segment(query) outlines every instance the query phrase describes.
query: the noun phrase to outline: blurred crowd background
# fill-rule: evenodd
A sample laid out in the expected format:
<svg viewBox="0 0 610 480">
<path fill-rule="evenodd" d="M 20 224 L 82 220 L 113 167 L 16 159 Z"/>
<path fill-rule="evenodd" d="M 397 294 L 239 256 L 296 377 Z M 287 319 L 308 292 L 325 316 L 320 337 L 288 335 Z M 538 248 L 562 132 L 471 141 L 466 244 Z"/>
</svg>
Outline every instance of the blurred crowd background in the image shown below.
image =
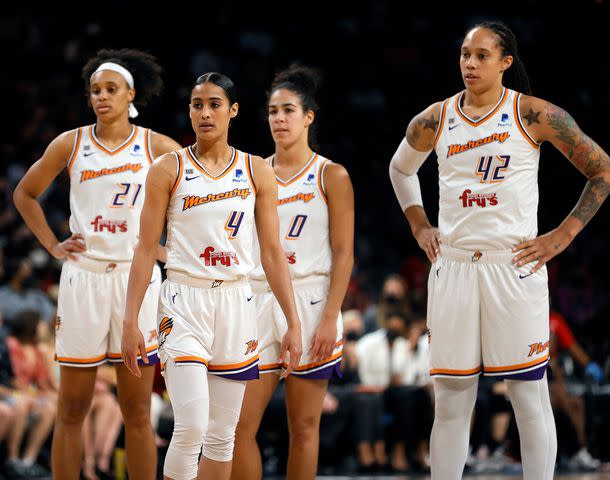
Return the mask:
<svg viewBox="0 0 610 480">
<path fill-rule="evenodd" d="M 481 20 L 501 19 L 515 31 L 535 94 L 568 110 L 587 134 L 610 152 L 609 126 L 610 120 L 609 2 L 603 0 L 578 2 L 578 8 L 549 15 L 545 2 L 533 0 L 483 8 L 461 6 L 457 14 L 416 13 L 405 2 L 367 0 L 329 11 L 330 6 L 315 2 L 296 5 L 298 13 L 289 13 L 282 4 L 234 1 L 192 3 L 177 0 L 162 9 L 112 0 L 98 6 L 67 11 L 55 3 L 37 7 L 14 5 L 0 17 L 2 107 L 6 115 L 2 130 L 0 173 L 0 351 L 0 457 L 2 462 L 17 461 L 47 466 L 57 369 L 52 362 L 55 304 L 61 263 L 51 258 L 23 224 L 12 203 L 12 191 L 23 174 L 58 133 L 96 121 L 87 103 L 80 69 L 99 48 L 138 48 L 154 54 L 164 69 L 164 94 L 141 111 L 136 123 L 169 135 L 185 146 L 195 141 L 188 118 L 189 92 L 194 81 L 202 72 L 221 71 L 236 81 L 240 111 L 230 131 L 230 142 L 239 149 L 267 157 L 274 147 L 266 121 L 266 94 L 274 72 L 296 61 L 319 69 L 323 76 L 316 127 L 319 152 L 348 168 L 356 194 L 356 264 L 344 306 L 346 314 L 345 378 L 331 386 L 323 424 L 322 447 L 344 439 L 345 451 L 341 458 L 321 458 L 321 471 L 386 468 L 427 469 L 427 439 L 433 410 L 426 370 L 425 314 L 428 262 L 417 246 L 395 200 L 387 172 L 390 159 L 412 117 L 431 104 L 463 89 L 458 66 L 460 41 L 468 27 Z M 555 341 L 557 380 L 563 383 L 555 399 L 560 433 L 560 461 L 565 468 L 600 468 L 593 457 L 610 460 L 605 409 L 610 397 L 605 387 L 610 369 L 610 337 L 605 334 L 610 312 L 609 204 L 604 206 L 571 246 L 548 264 L 552 309 L 562 325 Z M 473 434 L 471 468 L 504 468 L 518 463 L 508 405 L 500 384 L 484 381 Z M 541 148 L 539 230 L 542 234 L 557 226 L 576 203 L 586 180 L 560 153 L 547 143 Z M 68 177 L 65 171 L 41 198 L 50 225 L 61 240 L 69 235 Z M 262 434 L 267 473 L 281 472 L 286 436 L 272 419 L 283 414 L 280 390 Z M 98 472 L 106 470 L 121 447 L 121 425 L 114 426 L 111 440 L 96 437 L 96 423 L 92 419 L 92 441 Z M 436 165 L 432 156 L 420 172 L 425 207 L 431 220 L 437 218 L 438 196 Z M 50 367 L 24 376 L 16 362 L 32 345 Z M 101 406 L 112 409 L 113 374 L 100 374 Z M 160 449 L 164 449 L 163 420 L 170 416 L 159 381 L 156 418 L 161 420 Z M 21 415 L 27 419 L 19 436 L 6 427 Z M 366 362 L 379 347 L 389 355 Z M 365 423 L 353 424 L 358 412 L 365 412 Z"/>
</svg>

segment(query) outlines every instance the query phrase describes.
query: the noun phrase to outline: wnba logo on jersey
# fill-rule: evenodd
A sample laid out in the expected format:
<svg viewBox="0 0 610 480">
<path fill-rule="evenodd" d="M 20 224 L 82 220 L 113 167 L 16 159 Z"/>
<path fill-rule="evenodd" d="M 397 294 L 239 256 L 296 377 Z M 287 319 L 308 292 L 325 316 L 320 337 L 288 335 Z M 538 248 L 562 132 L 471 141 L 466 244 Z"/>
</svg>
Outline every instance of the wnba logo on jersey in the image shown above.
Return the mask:
<svg viewBox="0 0 610 480">
<path fill-rule="evenodd" d="M 102 232 L 106 231 L 113 234 L 118 233 L 116 232 L 122 233 L 127 232 L 128 229 L 126 220 L 103 220 L 101 215 L 97 215 L 91 223 L 94 227 L 94 232 Z"/>
<path fill-rule="evenodd" d="M 209 245 L 199 257 L 204 259 L 205 266 L 217 266 L 218 261 L 222 265 L 229 267 L 231 266 L 232 262 L 237 265 L 239 265 L 239 261 L 236 252 L 215 252 L 215 249 Z"/>
<path fill-rule="evenodd" d="M 158 337 L 159 345 L 162 345 L 165 341 L 167 337 L 171 332 L 173 328 L 173 317 L 169 317 L 165 316 L 161 321 L 159 327 L 159 332 Z"/>
<path fill-rule="evenodd" d="M 480 194 L 472 193 L 471 189 L 466 189 L 458 198 L 462 200 L 462 204 L 463 208 L 467 208 L 476 205 L 483 208 L 488 205 L 494 206 L 498 204 L 497 193 L 491 193 Z"/>
</svg>

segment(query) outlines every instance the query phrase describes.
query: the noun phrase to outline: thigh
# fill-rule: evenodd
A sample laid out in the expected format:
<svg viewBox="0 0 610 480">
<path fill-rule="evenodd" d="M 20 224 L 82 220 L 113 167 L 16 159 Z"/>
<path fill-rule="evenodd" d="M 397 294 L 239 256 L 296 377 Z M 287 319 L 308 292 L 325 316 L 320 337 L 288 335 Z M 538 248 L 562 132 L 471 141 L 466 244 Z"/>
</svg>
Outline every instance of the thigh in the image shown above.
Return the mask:
<svg viewBox="0 0 610 480">
<path fill-rule="evenodd" d="M 110 310 L 108 282 L 107 276 L 86 271 L 76 267 L 70 261 L 63 264 L 60 280 L 56 324 L 56 354 L 59 364 L 63 366 L 80 367 L 92 367 L 106 362 L 108 351 L 108 338 L 110 325 Z"/>
<path fill-rule="evenodd" d="M 62 418 L 64 415 L 75 416 L 84 416 L 90 407 L 95 383 L 97 367 L 79 368 L 72 367 L 61 365 L 58 398 L 58 417 Z"/>
<path fill-rule="evenodd" d="M 476 264 L 449 260 L 441 256 L 431 267 L 428 283 L 428 303 L 427 324 L 429 332 L 430 350 L 430 375 L 437 377 L 461 377 L 466 378 L 479 375 L 481 366 L 480 321 L 479 294 Z"/>
<path fill-rule="evenodd" d="M 549 305 L 547 272 L 545 266 L 533 275 L 529 275 L 533 263 L 519 268 L 513 265 L 495 264 L 482 265 L 481 278 L 481 321 L 482 329 L 481 333 L 484 370 L 484 374 L 514 379 L 541 379 L 549 359 Z"/>
<path fill-rule="evenodd" d="M 318 425 L 321 416 L 323 400 L 328 388 L 328 380 L 320 380 L 301 378 L 294 376 L 290 376 L 285 379 L 286 397 L 286 403 L 289 426 L 291 430 L 304 424 L 309 426 Z"/>
<path fill-rule="evenodd" d="M 246 387 L 239 422 L 239 428 L 250 431 L 256 432 L 260 425 L 265 411 L 279 382 L 279 376 L 274 374 L 268 375 L 261 375 L 259 379 L 248 381 Z"/>
<path fill-rule="evenodd" d="M 144 338 L 146 349 L 150 363 L 156 363 L 158 359 L 158 343 L 157 313 L 161 283 L 161 272 L 159 266 L 155 263 L 150 282 L 143 300 L 138 317 L 138 326 Z M 122 363 L 121 352 L 121 343 L 125 304 L 129 273 L 115 275 L 112 287 L 112 314 L 110 323 L 109 342 L 109 360 L 114 363 Z"/>
<path fill-rule="evenodd" d="M 140 366 L 141 374 L 139 378 L 135 376 L 122 363 L 116 365 L 117 379 L 117 389 L 119 404 L 127 422 L 130 415 L 135 415 L 140 416 L 145 415 L 150 416 L 150 406 L 155 369 L 154 365 L 148 366 Z"/>
</svg>

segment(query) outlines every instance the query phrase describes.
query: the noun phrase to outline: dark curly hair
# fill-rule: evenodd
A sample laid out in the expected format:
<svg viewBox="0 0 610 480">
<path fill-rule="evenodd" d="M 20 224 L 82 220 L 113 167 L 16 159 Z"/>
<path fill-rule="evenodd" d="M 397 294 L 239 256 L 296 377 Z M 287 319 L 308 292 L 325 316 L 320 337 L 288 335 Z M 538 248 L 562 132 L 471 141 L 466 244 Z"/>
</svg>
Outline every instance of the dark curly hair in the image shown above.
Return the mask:
<svg viewBox="0 0 610 480">
<path fill-rule="evenodd" d="M 90 59 L 82 69 L 82 77 L 85 82 L 85 87 L 86 95 L 89 95 L 90 87 L 90 80 L 91 76 L 102 63 L 109 62 L 117 63 L 127 69 L 132 75 L 134 79 L 134 87 L 136 90 L 136 96 L 133 103 L 138 106 L 146 106 L 151 98 L 160 94 L 163 86 L 163 82 L 161 76 L 162 69 L 156 61 L 155 57 L 148 53 L 133 49 L 121 49 L 117 50 L 103 49 L 97 52 L 96 56 Z"/>
</svg>

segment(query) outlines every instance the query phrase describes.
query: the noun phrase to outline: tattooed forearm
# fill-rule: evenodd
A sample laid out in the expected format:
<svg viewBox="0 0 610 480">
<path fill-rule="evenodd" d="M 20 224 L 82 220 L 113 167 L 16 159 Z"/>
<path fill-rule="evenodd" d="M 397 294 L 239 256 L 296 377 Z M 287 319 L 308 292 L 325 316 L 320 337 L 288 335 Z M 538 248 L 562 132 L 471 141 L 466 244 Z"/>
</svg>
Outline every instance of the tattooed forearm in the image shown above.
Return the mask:
<svg viewBox="0 0 610 480">
<path fill-rule="evenodd" d="M 548 103 L 546 110 L 546 121 L 554 132 L 554 138 L 550 139 L 557 148 L 583 173 L 590 179 L 595 176 L 600 174 L 605 171 L 610 171 L 610 161 L 607 154 L 590 138 L 581 131 L 572 117 L 565 110 Z"/>
<path fill-rule="evenodd" d="M 533 111 L 530 107 L 528 114 L 523 117 L 527 120 L 528 124 L 528 126 L 530 126 L 534 123 L 536 123 L 540 124 L 540 122 L 539 117 L 541 112 L 535 111 Z"/>
<path fill-rule="evenodd" d="M 601 205 L 610 193 L 610 183 L 607 178 L 600 176 L 589 179 L 577 204 L 570 214 L 572 216 L 581 221 L 583 225 L 587 224 L 595 214 Z"/>
</svg>

